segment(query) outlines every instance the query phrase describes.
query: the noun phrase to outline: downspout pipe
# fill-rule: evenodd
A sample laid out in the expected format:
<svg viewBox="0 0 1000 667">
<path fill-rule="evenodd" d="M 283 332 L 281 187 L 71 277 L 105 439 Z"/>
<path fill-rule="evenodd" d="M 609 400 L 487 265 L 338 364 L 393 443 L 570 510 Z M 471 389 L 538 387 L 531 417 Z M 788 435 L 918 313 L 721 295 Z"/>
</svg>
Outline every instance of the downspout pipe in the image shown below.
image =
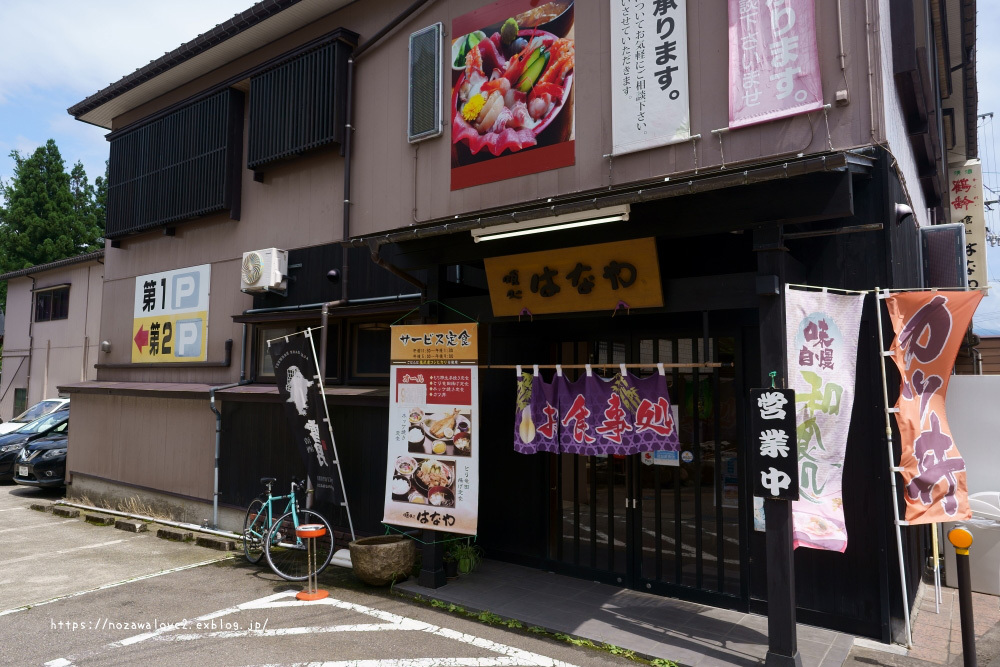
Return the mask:
<svg viewBox="0 0 1000 667">
<path fill-rule="evenodd" d="M 30 385 L 32 373 L 33 342 L 34 306 L 36 277 L 28 275 L 32 281 L 31 293 L 32 297 L 29 307 L 28 356 L 28 364 L 26 384 L 25 408 L 32 406 L 30 398 Z M 18 415 L 12 414 L 11 419 Z M 44 395 L 40 400 L 44 400 Z"/>
<path fill-rule="evenodd" d="M 416 0 L 400 14 L 355 49 L 347 61 L 346 84 L 347 95 L 346 100 L 344 141 L 342 147 L 342 154 L 344 158 L 343 203 L 343 226 L 342 237 L 345 244 L 350 239 L 351 203 L 351 175 L 353 136 L 354 67 L 357 60 L 382 39 L 424 6 L 434 0 Z M 321 338 L 319 366 L 321 372 L 325 374 L 327 355 L 327 338 L 326 333 L 330 309 L 349 304 L 348 282 L 349 276 L 348 248 L 344 246 L 344 252 L 341 272 L 342 298 L 325 303 L 321 306 L 321 326 L 324 334 Z M 420 285 L 422 293 L 426 286 L 399 269 L 382 260 L 376 263 L 411 283 Z M 373 261 L 378 253 L 373 252 Z"/>
<path fill-rule="evenodd" d="M 213 387 L 209 390 L 210 402 L 210 408 L 216 417 L 215 441 L 214 464 L 213 499 L 213 529 L 218 529 L 218 511 L 219 485 L 219 465 L 221 449 L 222 415 L 216 406 L 216 400 L 215 395 L 217 391 L 232 388 L 250 383 L 242 378 L 239 382 Z"/>
</svg>

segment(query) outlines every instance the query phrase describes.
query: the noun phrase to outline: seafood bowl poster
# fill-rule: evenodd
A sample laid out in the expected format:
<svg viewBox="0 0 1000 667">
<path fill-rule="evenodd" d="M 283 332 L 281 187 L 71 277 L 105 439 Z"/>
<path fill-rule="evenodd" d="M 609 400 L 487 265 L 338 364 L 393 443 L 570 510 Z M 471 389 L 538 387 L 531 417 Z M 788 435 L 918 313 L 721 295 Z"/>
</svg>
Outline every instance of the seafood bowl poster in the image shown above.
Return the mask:
<svg viewBox="0 0 1000 667">
<path fill-rule="evenodd" d="M 471 535 L 477 532 L 478 506 L 478 460 L 479 456 L 478 419 L 478 368 L 474 366 L 452 366 L 393 365 L 391 369 L 388 459 L 383 523 L 394 525 Z"/>
<path fill-rule="evenodd" d="M 450 64 L 452 73 L 451 116 L 451 189 L 455 190 L 573 165 L 575 161 L 575 129 L 574 106 L 575 68 L 574 3 L 570 1 L 501 0 L 453 19 Z"/>
</svg>

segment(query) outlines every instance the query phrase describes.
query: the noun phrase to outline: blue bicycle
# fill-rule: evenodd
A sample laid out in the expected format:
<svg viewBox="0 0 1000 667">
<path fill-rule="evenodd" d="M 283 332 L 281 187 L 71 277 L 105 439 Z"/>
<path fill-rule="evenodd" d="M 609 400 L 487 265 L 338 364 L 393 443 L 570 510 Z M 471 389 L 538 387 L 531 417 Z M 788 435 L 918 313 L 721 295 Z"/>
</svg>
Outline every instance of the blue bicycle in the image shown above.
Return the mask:
<svg viewBox="0 0 1000 667">
<path fill-rule="evenodd" d="M 271 490 L 276 478 L 266 477 L 261 479 L 266 488 L 266 493 L 253 500 L 247 510 L 242 537 L 244 553 L 249 562 L 258 563 L 263 555 L 272 570 L 284 579 L 292 581 L 302 581 L 313 575 L 317 575 L 327 567 L 334 553 L 334 542 L 332 529 L 324 517 L 311 509 L 300 509 L 296 492 L 304 486 L 303 482 L 292 480 L 289 495 L 273 496 Z M 297 536 L 296 530 L 299 525 L 318 524 L 325 527 L 325 534 L 315 539 L 314 559 L 309 558 L 306 541 Z M 275 510 L 283 500 L 288 500 L 284 510 L 275 520 Z"/>
</svg>

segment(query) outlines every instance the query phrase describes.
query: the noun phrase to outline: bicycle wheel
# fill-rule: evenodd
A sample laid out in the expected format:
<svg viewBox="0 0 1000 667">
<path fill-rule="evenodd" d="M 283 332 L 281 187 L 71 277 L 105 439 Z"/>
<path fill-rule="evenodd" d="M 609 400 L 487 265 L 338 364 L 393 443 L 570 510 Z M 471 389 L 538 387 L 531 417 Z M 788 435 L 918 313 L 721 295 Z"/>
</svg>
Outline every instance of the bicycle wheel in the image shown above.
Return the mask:
<svg viewBox="0 0 1000 667">
<path fill-rule="evenodd" d="M 286 580 L 295 581 L 305 580 L 311 574 L 308 561 L 306 540 L 297 538 L 295 532 L 296 525 L 293 520 L 293 516 L 290 512 L 281 516 L 273 525 L 264 544 L 264 553 L 268 563 L 273 571 Z M 331 560 L 334 550 L 334 541 L 331 527 L 323 516 L 311 510 L 303 509 L 298 511 L 298 525 L 313 524 L 322 524 L 327 532 L 321 537 L 315 538 L 315 573 L 318 574 L 324 570 Z"/>
<path fill-rule="evenodd" d="M 248 561 L 254 564 L 258 563 L 264 554 L 264 539 L 268 533 L 270 528 L 267 522 L 267 511 L 261 498 L 256 498 L 249 505 L 245 519 L 242 537 L 243 550 Z"/>
</svg>

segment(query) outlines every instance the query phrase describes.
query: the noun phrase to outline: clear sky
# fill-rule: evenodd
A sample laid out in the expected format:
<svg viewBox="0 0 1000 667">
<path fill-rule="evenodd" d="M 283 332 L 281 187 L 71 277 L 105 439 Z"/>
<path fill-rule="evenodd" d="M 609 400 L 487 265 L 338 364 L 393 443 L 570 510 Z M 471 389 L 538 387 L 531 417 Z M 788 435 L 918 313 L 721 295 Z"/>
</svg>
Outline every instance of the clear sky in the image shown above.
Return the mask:
<svg viewBox="0 0 1000 667">
<path fill-rule="evenodd" d="M 104 129 L 75 121 L 65 109 L 252 5 L 254 0 L 174 0 L 165 3 L 109 0 L 0 0 L 0 25 L 4 26 L 0 53 L 0 179 L 7 181 L 12 173 L 11 149 L 29 153 L 51 137 L 57 142 L 68 168 L 79 159 L 91 180 L 103 174 L 108 152 Z M 1000 59 L 1000 40 L 990 38 L 1000 33 L 1000 3 L 996 0 L 978 2 L 977 68 L 979 79 L 979 113 L 995 112 L 997 116 L 980 121 L 980 145 L 987 199 L 1000 199 L 1000 156 L 997 152 L 1000 117 L 1000 82 L 990 77 Z M 984 300 L 974 320 L 977 333 L 1000 335 L 1000 246 L 989 250 L 989 272 L 993 295 Z M 1000 235 L 1000 205 L 994 205 L 986 218 L 991 229 Z"/>
</svg>

